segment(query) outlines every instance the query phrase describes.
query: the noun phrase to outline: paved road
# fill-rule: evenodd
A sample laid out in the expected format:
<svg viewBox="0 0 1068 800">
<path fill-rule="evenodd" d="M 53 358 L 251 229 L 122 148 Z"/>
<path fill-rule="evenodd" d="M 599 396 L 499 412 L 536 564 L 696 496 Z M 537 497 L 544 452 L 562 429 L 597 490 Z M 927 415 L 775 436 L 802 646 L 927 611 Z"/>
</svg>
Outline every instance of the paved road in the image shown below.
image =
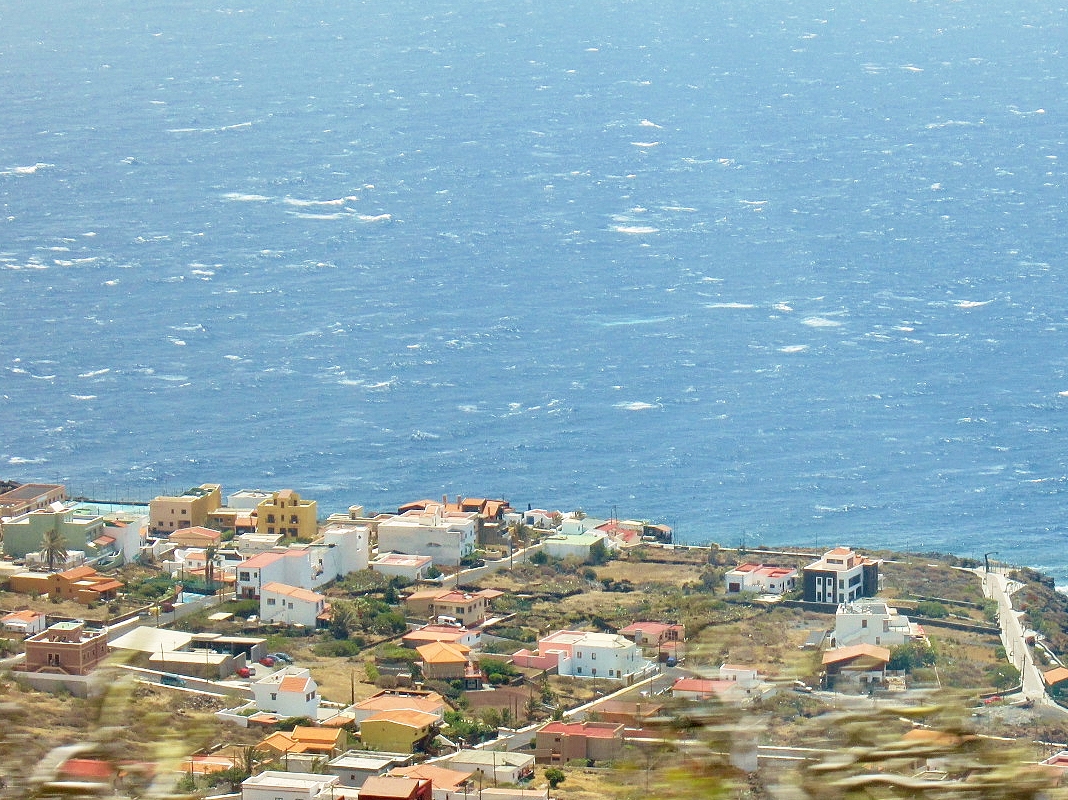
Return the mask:
<svg viewBox="0 0 1068 800">
<path fill-rule="evenodd" d="M 975 571 L 981 580 L 985 596 L 996 601 L 998 605 L 998 616 L 1001 629 L 1001 641 L 1010 661 L 1021 673 L 1023 688 L 1023 697 L 1035 703 L 1065 711 L 1049 699 L 1046 693 L 1041 669 L 1035 664 L 1031 651 L 1026 642 L 1024 627 L 1020 619 L 1023 613 L 1013 608 L 1011 596 L 1023 586 L 999 572 L 988 572 L 978 567 Z"/>
</svg>

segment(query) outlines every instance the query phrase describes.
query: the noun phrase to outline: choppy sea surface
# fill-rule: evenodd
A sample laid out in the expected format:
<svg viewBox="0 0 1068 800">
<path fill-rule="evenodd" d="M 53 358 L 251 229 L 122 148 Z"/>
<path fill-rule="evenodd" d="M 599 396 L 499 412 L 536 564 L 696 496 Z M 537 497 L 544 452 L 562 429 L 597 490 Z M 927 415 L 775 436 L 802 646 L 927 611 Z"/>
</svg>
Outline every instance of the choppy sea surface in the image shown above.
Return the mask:
<svg viewBox="0 0 1068 800">
<path fill-rule="evenodd" d="M 966 0 L 832 4 L 818 0 L 663 2 L 264 2 L 65 1 L 0 7 L 0 478 L 63 481 L 79 495 L 141 499 L 212 480 L 232 489 L 293 487 L 331 512 L 358 502 L 375 511 L 441 494 L 500 497 L 535 506 L 648 518 L 674 525 L 680 541 L 904 547 L 1031 563 L 1068 582 L 1068 359 L 1066 167 L 1068 160 L 1068 20 L 1062 7 Z"/>
</svg>

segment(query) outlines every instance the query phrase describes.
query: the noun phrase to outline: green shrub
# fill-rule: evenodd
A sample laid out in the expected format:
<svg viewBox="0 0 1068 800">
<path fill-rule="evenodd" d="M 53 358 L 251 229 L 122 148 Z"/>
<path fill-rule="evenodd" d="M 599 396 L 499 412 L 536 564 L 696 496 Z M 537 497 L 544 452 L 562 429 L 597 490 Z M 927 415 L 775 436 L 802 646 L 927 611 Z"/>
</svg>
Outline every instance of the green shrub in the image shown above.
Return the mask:
<svg viewBox="0 0 1068 800">
<path fill-rule="evenodd" d="M 940 619 L 948 616 L 949 612 L 943 604 L 935 601 L 922 601 L 917 604 L 916 609 L 917 615 L 933 619 Z"/>
<path fill-rule="evenodd" d="M 349 639 L 331 640 L 324 641 L 317 644 L 312 647 L 312 651 L 317 655 L 323 657 L 354 657 L 360 654 L 363 648 L 364 642 L 361 637 L 354 637 Z"/>
</svg>

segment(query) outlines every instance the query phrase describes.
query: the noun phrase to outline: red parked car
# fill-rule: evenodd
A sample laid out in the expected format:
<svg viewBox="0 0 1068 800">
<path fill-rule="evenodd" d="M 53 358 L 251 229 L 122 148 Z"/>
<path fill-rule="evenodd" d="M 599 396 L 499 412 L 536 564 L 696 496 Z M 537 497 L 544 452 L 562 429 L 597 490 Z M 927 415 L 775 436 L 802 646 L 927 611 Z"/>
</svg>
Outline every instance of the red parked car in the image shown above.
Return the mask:
<svg viewBox="0 0 1068 800">
<path fill-rule="evenodd" d="M 266 667 L 270 667 L 274 666 L 275 662 L 274 658 L 270 656 L 265 656 L 259 660 L 259 663 Z"/>
</svg>

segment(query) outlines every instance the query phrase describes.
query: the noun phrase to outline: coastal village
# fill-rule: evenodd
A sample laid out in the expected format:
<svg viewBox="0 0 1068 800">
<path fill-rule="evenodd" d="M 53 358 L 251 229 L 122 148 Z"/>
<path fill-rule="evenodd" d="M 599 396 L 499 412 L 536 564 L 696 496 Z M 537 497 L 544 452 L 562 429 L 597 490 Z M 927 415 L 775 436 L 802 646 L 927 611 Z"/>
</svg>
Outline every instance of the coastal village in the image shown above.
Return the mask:
<svg viewBox="0 0 1068 800">
<path fill-rule="evenodd" d="M 1059 796 L 1068 784 L 1068 600 L 1039 572 L 990 560 L 856 550 L 845 541 L 824 550 L 680 546 L 664 524 L 459 496 L 414 500 L 388 512 L 368 512 L 359 504 L 331 514 L 294 489 L 224 491 L 211 482 L 139 505 L 71 498 L 65 485 L 7 483 L 0 488 L 0 797 L 189 796 L 266 800 L 415 799 L 421 800 L 630 797 Z"/>
</svg>

